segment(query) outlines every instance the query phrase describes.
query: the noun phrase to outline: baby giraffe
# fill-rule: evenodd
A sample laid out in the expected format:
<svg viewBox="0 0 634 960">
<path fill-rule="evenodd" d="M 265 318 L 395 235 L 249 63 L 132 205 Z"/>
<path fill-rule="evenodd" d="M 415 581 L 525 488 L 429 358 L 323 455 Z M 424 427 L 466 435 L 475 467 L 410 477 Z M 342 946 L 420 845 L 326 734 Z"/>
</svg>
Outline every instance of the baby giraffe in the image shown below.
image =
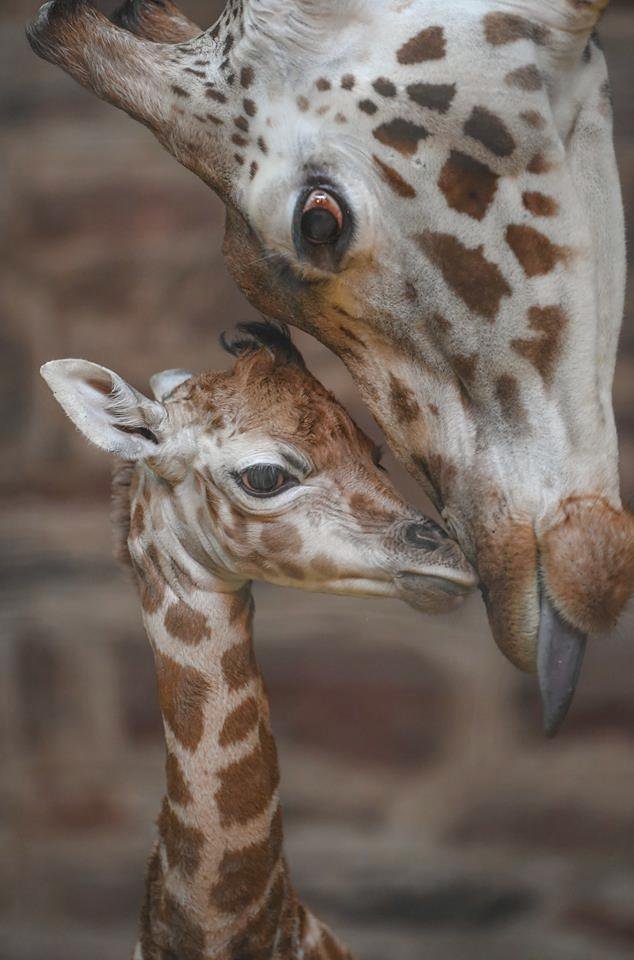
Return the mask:
<svg viewBox="0 0 634 960">
<path fill-rule="evenodd" d="M 114 478 L 124 549 L 138 580 L 144 622 L 154 653 L 167 752 L 165 797 L 158 820 L 158 839 L 149 863 L 136 960 L 340 960 L 351 957 L 325 926 L 302 906 L 293 890 L 283 856 L 278 767 L 267 698 L 252 647 L 252 579 L 326 592 L 403 598 L 421 610 L 438 611 L 450 607 L 475 584 L 473 574 L 459 550 L 440 528 L 405 504 L 380 468 L 378 451 L 324 387 L 311 376 L 284 328 L 258 323 L 241 326 L 241 334 L 226 347 L 238 358 L 231 372 L 198 375 L 172 370 L 151 378 L 155 400 L 147 399 L 110 370 L 78 359 L 46 363 L 41 372 L 63 409 L 90 441 L 128 461 Z"/>
</svg>

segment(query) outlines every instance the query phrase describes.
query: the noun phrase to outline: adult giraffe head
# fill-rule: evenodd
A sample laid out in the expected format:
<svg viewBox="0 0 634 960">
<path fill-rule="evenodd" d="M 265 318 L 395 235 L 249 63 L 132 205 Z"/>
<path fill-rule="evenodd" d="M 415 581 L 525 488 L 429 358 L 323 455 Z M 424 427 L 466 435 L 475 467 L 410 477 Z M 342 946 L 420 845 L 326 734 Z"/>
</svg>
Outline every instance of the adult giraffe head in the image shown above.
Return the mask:
<svg viewBox="0 0 634 960">
<path fill-rule="evenodd" d="M 50 0 L 28 32 L 34 50 L 152 129 L 163 145 L 218 193 L 227 205 L 226 256 L 239 285 L 259 310 L 313 333 L 344 360 L 399 457 L 424 484 L 480 575 L 493 633 L 501 649 L 520 669 L 539 669 L 547 728 L 555 730 L 570 703 L 587 636 L 613 627 L 634 588 L 634 523 L 620 503 L 611 390 L 623 301 L 625 263 L 622 206 L 612 143 L 612 121 L 605 61 L 592 31 L 607 0 L 232 0 L 214 27 L 202 33 L 167 0 L 129 0 L 111 23 L 81 0 Z"/>
</svg>

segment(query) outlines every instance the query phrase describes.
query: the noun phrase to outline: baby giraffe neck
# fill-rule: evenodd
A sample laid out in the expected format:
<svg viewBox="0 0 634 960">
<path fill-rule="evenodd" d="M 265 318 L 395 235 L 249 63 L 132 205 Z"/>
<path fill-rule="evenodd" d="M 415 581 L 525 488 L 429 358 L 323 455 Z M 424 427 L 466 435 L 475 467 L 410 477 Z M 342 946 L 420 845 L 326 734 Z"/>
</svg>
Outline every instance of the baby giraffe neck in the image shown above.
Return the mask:
<svg viewBox="0 0 634 960">
<path fill-rule="evenodd" d="M 149 863 L 140 937 L 134 960 L 292 960 L 296 958 L 347 957 L 327 930 L 300 905 L 292 889 L 282 855 L 282 825 L 278 794 L 279 775 L 276 748 L 270 727 L 268 702 L 252 646 L 253 601 L 249 585 L 235 592 L 222 592 L 227 586 L 200 576 L 201 568 L 186 557 L 172 562 L 164 551 L 146 540 L 143 549 L 131 550 L 139 582 L 145 626 L 154 651 L 159 698 L 166 743 L 166 792 L 157 822 L 159 838 Z"/>
</svg>

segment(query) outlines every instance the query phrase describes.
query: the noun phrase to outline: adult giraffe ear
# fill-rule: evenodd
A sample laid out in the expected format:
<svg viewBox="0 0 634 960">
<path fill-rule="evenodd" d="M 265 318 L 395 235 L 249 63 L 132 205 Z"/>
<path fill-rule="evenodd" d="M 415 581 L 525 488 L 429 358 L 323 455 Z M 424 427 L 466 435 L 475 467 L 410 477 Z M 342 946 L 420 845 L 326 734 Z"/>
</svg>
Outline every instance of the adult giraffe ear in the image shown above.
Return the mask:
<svg viewBox="0 0 634 960">
<path fill-rule="evenodd" d="M 45 363 L 40 371 L 56 399 L 77 428 L 94 444 L 127 460 L 136 460 L 155 455 L 161 440 L 161 427 L 166 415 L 164 407 L 141 394 L 115 373 L 99 365 L 84 360 L 64 359 Z"/>
<path fill-rule="evenodd" d="M 97 10 L 83 0 L 48 0 L 40 9 L 36 18 L 27 28 L 27 37 L 34 51 L 43 58 L 62 67 L 81 84 L 151 127 L 157 127 L 167 121 L 169 70 L 166 63 L 166 51 L 159 46 L 136 38 L 130 33 L 115 26 Z"/>
<path fill-rule="evenodd" d="M 118 13 L 128 29 L 117 26 L 84 0 L 47 0 L 27 30 L 29 43 L 37 55 L 65 70 L 79 83 L 149 127 L 163 145 L 183 164 L 216 189 L 225 175 L 229 150 L 212 123 L 197 123 L 181 104 L 189 95 L 183 88 L 182 70 L 174 53 L 173 34 L 192 29 L 185 27 L 185 18 L 161 17 L 157 5 L 144 0 L 144 6 L 126 4 Z M 213 86 L 213 78 L 220 55 L 214 52 L 213 43 L 209 40 L 209 86 Z M 162 10 L 175 11 L 170 5 Z"/>
<path fill-rule="evenodd" d="M 202 34 L 202 29 L 186 17 L 171 0 L 127 0 L 116 10 L 111 19 L 114 24 L 145 40 L 160 43 L 183 43 Z"/>
</svg>

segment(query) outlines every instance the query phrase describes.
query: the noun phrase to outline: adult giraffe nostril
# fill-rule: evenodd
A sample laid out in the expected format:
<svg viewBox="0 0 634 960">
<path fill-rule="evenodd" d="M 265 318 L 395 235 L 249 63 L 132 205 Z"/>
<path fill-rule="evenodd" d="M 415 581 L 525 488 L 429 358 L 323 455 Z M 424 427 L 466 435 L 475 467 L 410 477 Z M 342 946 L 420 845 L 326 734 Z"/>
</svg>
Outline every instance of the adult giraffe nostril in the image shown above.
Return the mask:
<svg viewBox="0 0 634 960">
<path fill-rule="evenodd" d="M 441 529 L 430 522 L 412 523 L 407 525 L 403 531 L 403 538 L 408 546 L 423 550 L 433 551 L 437 549 L 447 538 Z"/>
</svg>

